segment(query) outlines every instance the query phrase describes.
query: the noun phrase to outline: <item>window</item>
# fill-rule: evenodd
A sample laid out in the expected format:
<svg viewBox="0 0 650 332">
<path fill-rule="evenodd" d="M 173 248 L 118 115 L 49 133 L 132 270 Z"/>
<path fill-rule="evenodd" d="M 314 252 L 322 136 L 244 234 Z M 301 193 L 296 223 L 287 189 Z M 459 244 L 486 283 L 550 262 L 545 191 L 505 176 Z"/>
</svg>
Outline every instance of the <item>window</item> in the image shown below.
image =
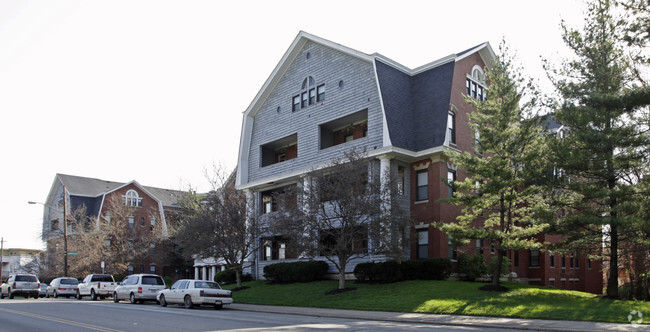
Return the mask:
<svg viewBox="0 0 650 332">
<path fill-rule="evenodd" d="M 156 220 L 155 218 L 151 218 L 150 221 L 150 229 L 153 230 L 155 228 Z"/>
<path fill-rule="evenodd" d="M 401 166 L 398 166 L 397 185 L 398 196 L 399 195 L 404 195 L 405 191 L 404 187 L 405 183 L 405 168 Z"/>
<path fill-rule="evenodd" d="M 554 268 L 555 266 L 555 257 L 553 253 L 550 253 L 549 260 L 549 266 L 550 268 Z"/>
<path fill-rule="evenodd" d="M 324 84 L 319 85 L 318 87 L 314 87 L 315 83 L 314 77 L 310 76 L 305 78 L 301 86 L 301 93 L 292 97 L 292 111 L 295 112 L 299 110 L 315 104 L 319 102 L 324 100 L 325 88 Z"/>
<path fill-rule="evenodd" d="M 127 268 L 127 272 L 128 274 L 132 274 L 134 273 L 134 269 L 133 265 L 129 265 Z"/>
<path fill-rule="evenodd" d="M 574 267 L 574 253 L 572 252 L 569 253 L 569 258 L 570 268 L 573 269 Z"/>
<path fill-rule="evenodd" d="M 530 255 L 529 266 L 532 267 L 538 267 L 540 266 L 539 257 L 539 249 L 531 249 L 530 251 Z"/>
<path fill-rule="evenodd" d="M 454 182 L 456 179 L 456 171 L 454 170 L 448 169 L 447 175 L 448 189 L 448 197 L 452 197 L 453 196 L 455 191 Z"/>
<path fill-rule="evenodd" d="M 51 226 L 51 230 L 54 231 L 58 230 L 59 228 L 59 220 L 52 220 Z"/>
<path fill-rule="evenodd" d="M 452 144 L 456 144 L 456 129 L 455 122 L 456 124 L 455 118 L 455 114 L 453 111 L 449 111 L 448 114 L 448 128 L 447 132 L 448 138 L 448 142 Z"/>
<path fill-rule="evenodd" d="M 264 167 L 296 158 L 298 153 L 297 140 L 297 134 L 294 134 L 260 146 L 261 160 L 261 166 Z"/>
<path fill-rule="evenodd" d="M 152 254 L 152 255 L 156 253 L 156 244 L 154 243 L 150 243 L 150 254 Z"/>
<path fill-rule="evenodd" d="M 354 254 L 368 254 L 368 229 L 364 227 L 357 227 L 353 229 L 348 228 L 349 236 L 343 236 L 346 248 Z M 319 246 L 321 250 L 320 256 L 325 256 L 336 255 L 339 247 L 338 239 L 341 239 L 341 228 L 334 228 L 332 229 L 322 230 L 320 234 L 320 239 Z"/>
<path fill-rule="evenodd" d="M 428 237 L 429 239 L 428 229 L 421 229 L 417 231 L 417 258 L 428 258 Z"/>
<path fill-rule="evenodd" d="M 128 228 L 129 230 L 133 230 L 134 226 L 134 216 L 129 216 L 128 223 Z"/>
<path fill-rule="evenodd" d="M 138 194 L 135 190 L 132 189 L 127 191 L 127 192 L 123 197 L 124 206 L 125 205 L 135 207 L 141 207 L 142 205 L 142 198 L 140 198 Z"/>
<path fill-rule="evenodd" d="M 483 250 L 483 240 L 481 239 L 476 239 L 476 253 L 482 255 L 484 253 Z"/>
<path fill-rule="evenodd" d="M 143 217 L 141 217 L 140 222 L 141 226 L 144 226 L 145 224 L 145 218 Z"/>
<path fill-rule="evenodd" d="M 156 265 L 150 265 L 149 270 L 150 273 L 152 274 L 156 274 Z M 144 280 L 143 281 L 144 283 Z"/>
<path fill-rule="evenodd" d="M 144 267 L 145 266 L 141 264 L 140 267 L 140 273 L 145 273 Z"/>
<path fill-rule="evenodd" d="M 452 242 L 453 239 L 452 235 L 448 235 L 448 258 L 452 260 L 456 260 L 457 258 L 457 251 L 455 246 Z"/>
<path fill-rule="evenodd" d="M 428 171 L 426 170 L 421 170 L 416 172 L 416 188 L 417 186 L 416 199 L 418 201 L 427 200 L 428 198 Z"/>
<path fill-rule="evenodd" d="M 476 65 L 472 68 L 471 75 L 467 75 L 466 84 L 466 89 L 467 95 L 474 99 L 485 101 L 487 98 L 487 93 L 485 85 L 485 75 L 481 67 Z"/>
<path fill-rule="evenodd" d="M 368 110 L 363 110 L 358 112 L 324 123 L 319 126 L 320 134 L 320 149 L 324 149 L 341 144 L 363 138 L 367 136 L 368 120 Z"/>
<path fill-rule="evenodd" d="M 281 236 L 271 237 L 262 239 L 263 249 L 263 261 L 276 260 L 280 260 L 296 258 L 296 255 L 291 252 L 288 247 L 288 240 Z"/>
<path fill-rule="evenodd" d="M 476 130 L 474 133 L 474 145 L 475 153 L 480 154 L 481 154 L 480 149 L 479 142 L 480 144 L 480 131 Z"/>
</svg>

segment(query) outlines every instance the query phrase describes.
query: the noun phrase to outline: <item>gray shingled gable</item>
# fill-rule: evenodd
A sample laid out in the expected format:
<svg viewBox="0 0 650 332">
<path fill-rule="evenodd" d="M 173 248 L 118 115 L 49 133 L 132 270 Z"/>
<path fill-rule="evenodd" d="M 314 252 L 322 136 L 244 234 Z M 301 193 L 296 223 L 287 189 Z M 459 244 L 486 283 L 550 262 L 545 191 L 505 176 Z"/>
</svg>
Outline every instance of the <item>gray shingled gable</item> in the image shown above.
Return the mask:
<svg viewBox="0 0 650 332">
<path fill-rule="evenodd" d="M 454 67 L 455 62 L 449 62 L 412 76 L 390 66 L 377 59 L 376 63 L 378 80 L 380 85 L 388 129 L 393 146 L 404 148 L 413 151 L 419 151 L 442 145 L 445 139 L 447 114 L 449 106 Z"/>
</svg>

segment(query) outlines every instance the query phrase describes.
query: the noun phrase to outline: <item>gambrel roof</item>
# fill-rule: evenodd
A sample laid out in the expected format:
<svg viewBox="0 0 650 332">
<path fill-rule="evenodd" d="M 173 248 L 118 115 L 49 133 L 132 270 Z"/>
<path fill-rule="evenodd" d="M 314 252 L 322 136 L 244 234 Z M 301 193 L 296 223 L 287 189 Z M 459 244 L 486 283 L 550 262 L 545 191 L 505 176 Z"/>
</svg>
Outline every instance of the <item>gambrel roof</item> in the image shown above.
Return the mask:
<svg viewBox="0 0 650 332">
<path fill-rule="evenodd" d="M 489 43 L 484 43 L 455 54 L 450 55 L 413 69 L 408 68 L 378 53 L 367 54 L 313 35 L 301 31 L 294 40 L 291 45 L 249 106 L 244 112 L 240 143 L 237 182 L 238 187 L 248 181 L 248 157 L 250 152 L 254 118 L 294 61 L 308 42 L 313 42 L 365 61 L 372 64 L 379 94 L 383 117 L 383 145 L 377 150 L 383 152 L 397 151 L 417 157 L 421 152 L 443 147 L 445 141 L 447 112 L 449 112 L 455 63 L 474 54 L 478 54 L 489 67 L 496 57 Z"/>
</svg>

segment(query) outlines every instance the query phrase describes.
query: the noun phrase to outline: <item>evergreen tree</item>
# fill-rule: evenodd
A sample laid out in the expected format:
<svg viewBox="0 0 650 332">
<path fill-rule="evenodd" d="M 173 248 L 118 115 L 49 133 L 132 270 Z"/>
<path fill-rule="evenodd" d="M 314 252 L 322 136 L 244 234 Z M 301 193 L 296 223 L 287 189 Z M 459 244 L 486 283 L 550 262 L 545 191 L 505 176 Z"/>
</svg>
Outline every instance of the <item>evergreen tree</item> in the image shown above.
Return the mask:
<svg viewBox="0 0 650 332">
<path fill-rule="evenodd" d="M 618 297 L 619 250 L 621 241 L 634 241 L 639 233 L 632 231 L 638 224 L 639 196 L 638 184 L 628 179 L 647 162 L 649 141 L 647 131 L 647 108 L 639 108 L 647 94 L 633 85 L 634 75 L 624 51 L 621 34 L 623 21 L 613 18 L 609 0 L 599 0 L 589 4 L 584 29 L 574 30 L 562 25 L 562 38 L 575 55 L 575 59 L 566 60 L 558 70 L 547 69 L 549 74 L 562 98 L 561 105 L 555 114 L 555 120 L 568 127 L 568 133 L 565 138 L 556 137 L 550 140 L 554 161 L 561 176 L 556 182 L 555 205 L 564 212 L 556 225 L 556 230 L 566 235 L 565 247 L 599 249 L 604 242 L 603 254 L 609 255 L 609 272 L 607 286 L 607 297 Z"/>
<path fill-rule="evenodd" d="M 542 247 L 536 237 L 549 225 L 543 222 L 547 208 L 542 192 L 543 186 L 537 182 L 545 175 L 547 154 L 540 117 L 533 114 L 538 96 L 531 82 L 526 80 L 515 66 L 506 46 L 502 43 L 500 57 L 486 73 L 488 86 L 487 91 L 488 97 L 486 101 L 476 100 L 466 96 L 465 100 L 477 111 L 469 114 L 470 127 L 479 134 L 478 146 L 480 153 L 459 152 L 449 151 L 449 159 L 460 169 L 465 169 L 466 179 L 449 184 L 457 189 L 453 196 L 444 200 L 450 203 L 463 206 L 463 212 L 457 219 L 457 223 L 435 223 L 438 227 L 456 240 L 483 239 L 491 242 L 497 251 L 496 263 L 492 272 L 492 288 L 498 287 L 503 258 L 507 250 L 532 249 Z"/>
</svg>

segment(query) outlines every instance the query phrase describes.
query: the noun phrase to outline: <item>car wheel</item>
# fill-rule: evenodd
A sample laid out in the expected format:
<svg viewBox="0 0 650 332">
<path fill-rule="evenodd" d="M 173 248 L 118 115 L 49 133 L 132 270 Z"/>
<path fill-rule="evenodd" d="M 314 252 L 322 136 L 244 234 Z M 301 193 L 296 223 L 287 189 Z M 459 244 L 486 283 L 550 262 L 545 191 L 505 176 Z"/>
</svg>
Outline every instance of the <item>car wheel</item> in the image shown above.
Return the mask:
<svg viewBox="0 0 650 332">
<path fill-rule="evenodd" d="M 187 309 L 192 309 L 193 307 L 194 306 L 190 295 L 186 295 L 184 298 L 184 304 Z"/>
<path fill-rule="evenodd" d="M 9 289 L 8 296 L 9 299 L 13 299 L 14 297 L 13 292 L 12 294 L 11 289 Z"/>
<path fill-rule="evenodd" d="M 39 293 L 34 293 L 33 296 L 34 299 L 39 299 L 40 298 Z"/>
<path fill-rule="evenodd" d="M 77 290 L 76 293 L 76 299 L 81 300 L 82 298 L 82 297 L 79 290 Z"/>
<path fill-rule="evenodd" d="M 113 299 L 114 303 L 119 303 L 119 297 L 118 299 L 117 294 L 115 291 L 113 294 Z"/>
<path fill-rule="evenodd" d="M 167 306 L 167 303 L 164 295 L 161 294 L 160 297 L 160 301 L 159 299 L 160 306 L 165 307 Z"/>
<path fill-rule="evenodd" d="M 90 297 L 92 301 L 93 301 L 97 300 L 97 296 L 94 290 L 95 289 L 91 289 Z"/>
<path fill-rule="evenodd" d="M 135 298 L 134 292 L 133 294 L 132 292 L 129 296 L 129 300 L 131 304 L 136 304 L 137 302 Z"/>
<path fill-rule="evenodd" d="M 219 304 L 215 303 L 214 305 L 214 309 L 217 310 L 221 310 L 223 308 L 223 304 Z"/>
<path fill-rule="evenodd" d="M 46 292 L 45 297 L 47 298 L 51 297 L 48 295 L 50 294 Z"/>
<path fill-rule="evenodd" d="M 58 298 L 58 295 L 55 290 L 53 293 L 53 296 L 54 298 Z"/>
<path fill-rule="evenodd" d="M 0 290 L 0 299 L 4 299 L 5 296 L 4 293 L 3 294 Z"/>
</svg>

